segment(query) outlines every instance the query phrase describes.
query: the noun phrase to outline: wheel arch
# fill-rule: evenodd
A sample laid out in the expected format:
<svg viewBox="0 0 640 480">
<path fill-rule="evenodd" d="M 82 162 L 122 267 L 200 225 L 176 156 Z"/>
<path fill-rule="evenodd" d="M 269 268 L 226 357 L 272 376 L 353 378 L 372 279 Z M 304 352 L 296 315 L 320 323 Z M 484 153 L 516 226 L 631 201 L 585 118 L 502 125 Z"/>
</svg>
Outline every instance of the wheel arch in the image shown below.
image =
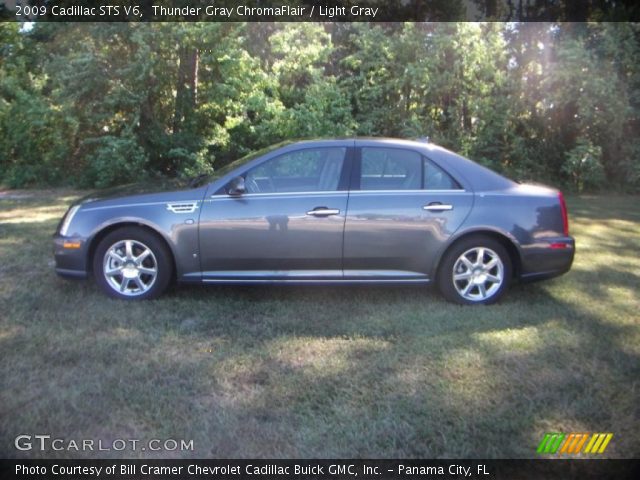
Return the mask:
<svg viewBox="0 0 640 480">
<path fill-rule="evenodd" d="M 156 228 L 140 221 L 132 220 L 123 220 L 104 225 L 99 228 L 91 237 L 87 251 L 86 264 L 89 272 L 93 271 L 93 258 L 98 245 L 104 238 L 112 232 L 121 228 L 128 227 L 135 227 L 146 231 L 152 234 L 165 244 L 170 256 L 170 260 L 173 268 L 173 277 L 176 278 L 177 274 L 177 268 L 174 249 L 170 241 Z"/>
<path fill-rule="evenodd" d="M 437 278 L 442 262 L 442 260 L 448 251 L 461 241 L 473 236 L 485 236 L 499 242 L 507 251 L 512 264 L 512 278 L 517 280 L 520 276 L 522 265 L 522 255 L 517 240 L 507 233 L 496 229 L 484 227 L 480 227 L 474 229 L 466 230 L 454 236 L 441 251 L 434 266 L 432 273 L 432 278 Z"/>
</svg>

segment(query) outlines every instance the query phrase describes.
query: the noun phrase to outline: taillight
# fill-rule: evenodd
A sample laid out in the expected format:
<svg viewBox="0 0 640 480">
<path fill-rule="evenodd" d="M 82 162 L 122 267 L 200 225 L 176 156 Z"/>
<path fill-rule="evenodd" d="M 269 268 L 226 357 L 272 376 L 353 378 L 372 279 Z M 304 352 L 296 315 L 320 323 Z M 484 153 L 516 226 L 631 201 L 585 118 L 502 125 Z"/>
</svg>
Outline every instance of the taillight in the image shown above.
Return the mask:
<svg viewBox="0 0 640 480">
<path fill-rule="evenodd" d="M 569 234 L 568 216 L 566 203 L 563 195 L 562 192 L 559 192 L 559 200 L 561 208 L 562 218 L 563 222 L 563 226 L 564 236 L 568 236 Z"/>
</svg>

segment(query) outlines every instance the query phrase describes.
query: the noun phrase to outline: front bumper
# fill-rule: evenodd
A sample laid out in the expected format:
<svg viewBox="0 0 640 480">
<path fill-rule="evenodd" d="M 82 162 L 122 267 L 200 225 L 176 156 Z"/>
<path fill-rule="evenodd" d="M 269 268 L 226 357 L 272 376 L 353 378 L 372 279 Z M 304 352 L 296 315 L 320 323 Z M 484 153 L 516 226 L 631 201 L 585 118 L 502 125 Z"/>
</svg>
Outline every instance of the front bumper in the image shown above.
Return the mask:
<svg viewBox="0 0 640 480">
<path fill-rule="evenodd" d="M 571 237 L 558 237 L 545 240 L 529 246 L 523 249 L 520 277 L 522 282 L 542 280 L 555 277 L 563 274 L 569 271 L 572 265 L 575 254 L 575 240 Z"/>
<path fill-rule="evenodd" d="M 86 278 L 88 275 L 88 267 L 87 263 L 88 253 L 88 243 L 83 239 L 78 238 L 64 237 L 56 233 L 53 237 L 53 250 L 55 262 L 55 270 L 58 275 L 68 278 Z"/>
</svg>

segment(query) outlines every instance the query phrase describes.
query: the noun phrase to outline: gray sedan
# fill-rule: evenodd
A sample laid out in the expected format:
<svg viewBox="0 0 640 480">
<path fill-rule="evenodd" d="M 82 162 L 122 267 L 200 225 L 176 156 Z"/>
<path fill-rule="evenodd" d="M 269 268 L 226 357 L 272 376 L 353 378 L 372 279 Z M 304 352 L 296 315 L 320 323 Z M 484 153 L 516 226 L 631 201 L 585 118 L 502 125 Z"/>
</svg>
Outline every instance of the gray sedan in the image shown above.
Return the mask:
<svg viewBox="0 0 640 480">
<path fill-rule="evenodd" d="M 561 192 L 547 187 L 518 184 L 463 157 L 431 143 L 388 139 L 344 139 L 299 142 L 279 145 L 233 162 L 209 177 L 200 177 L 191 182 L 169 181 L 156 184 L 134 185 L 99 193 L 80 200 L 66 212 L 53 238 L 57 274 L 68 277 L 93 276 L 104 293 L 120 299 L 147 299 L 159 296 L 172 281 L 219 284 L 437 284 L 445 299 L 462 304 L 490 304 L 500 299 L 512 281 L 540 280 L 568 272 L 574 258 L 574 239 L 568 235 L 567 209 Z"/>
</svg>

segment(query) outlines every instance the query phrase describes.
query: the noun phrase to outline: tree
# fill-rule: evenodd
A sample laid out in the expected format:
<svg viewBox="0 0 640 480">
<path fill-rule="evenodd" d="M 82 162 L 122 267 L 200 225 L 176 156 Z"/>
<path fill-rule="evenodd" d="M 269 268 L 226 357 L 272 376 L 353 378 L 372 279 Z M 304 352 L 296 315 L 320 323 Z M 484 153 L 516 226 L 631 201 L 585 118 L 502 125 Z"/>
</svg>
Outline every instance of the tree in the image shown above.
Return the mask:
<svg viewBox="0 0 640 480">
<path fill-rule="evenodd" d="M 355 135 L 429 137 L 435 141 L 516 178 L 534 180 L 586 190 L 611 185 L 637 191 L 640 187 L 640 27 L 634 24 L 474 23 L 401 24 L 329 23 L 204 23 L 78 24 L 36 23 L 31 30 L 21 30 L 17 24 L 0 23 L 0 181 L 15 186 L 34 184 L 114 185 L 154 176 L 188 176 L 211 171 L 249 152 L 289 138 Z M 498 16 L 505 14 L 499 4 L 482 0 L 479 7 Z M 417 2 L 393 2 L 384 8 L 422 8 Z M 439 2 L 436 11 L 458 11 L 460 3 Z M 526 12 L 534 17 L 545 13 L 534 6 Z"/>
</svg>

